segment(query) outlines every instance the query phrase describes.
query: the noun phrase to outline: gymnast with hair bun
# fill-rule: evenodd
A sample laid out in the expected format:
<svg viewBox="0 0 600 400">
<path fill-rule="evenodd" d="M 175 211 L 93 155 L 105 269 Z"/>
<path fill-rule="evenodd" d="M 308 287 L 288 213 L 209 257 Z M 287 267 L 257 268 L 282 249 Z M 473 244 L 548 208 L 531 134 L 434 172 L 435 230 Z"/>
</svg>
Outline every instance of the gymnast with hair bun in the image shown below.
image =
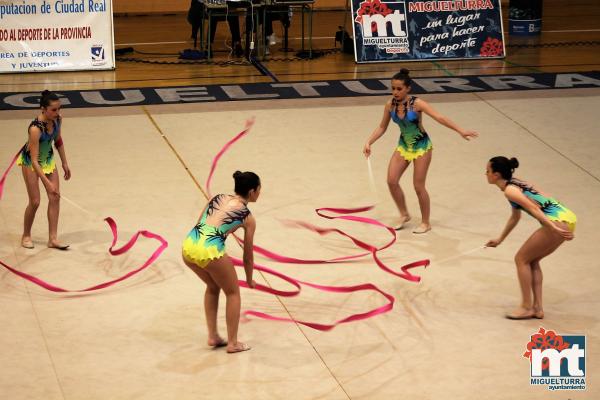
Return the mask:
<svg viewBox="0 0 600 400">
<path fill-rule="evenodd" d="M 213 197 L 205 207 L 197 223 L 188 234 L 183 243 L 182 250 L 183 262 L 207 284 L 204 300 L 205 313 L 208 331 L 208 345 L 215 347 L 227 346 L 227 353 L 233 353 L 251 350 L 247 344 L 238 341 L 237 336 L 240 316 L 241 302 L 238 279 L 234 265 L 225 252 L 225 240 L 229 234 L 240 228 L 244 228 L 244 238 L 243 259 L 247 285 L 251 288 L 256 287 L 252 277 L 254 265 L 253 258 L 253 238 L 256 226 L 255 220 L 247 206 L 249 202 L 256 202 L 260 194 L 261 186 L 260 179 L 255 173 L 236 171 L 233 175 L 235 183 L 235 195 L 219 194 Z M 227 342 L 217 333 L 217 315 L 219 296 L 221 289 L 226 295 L 226 310 Z"/>
<path fill-rule="evenodd" d="M 542 284 L 543 276 L 540 264 L 540 260 L 552 253 L 566 240 L 572 240 L 577 220 L 576 215 L 557 200 L 541 192 L 529 183 L 513 177 L 514 170 L 520 165 L 516 158 L 509 159 L 500 155 L 490 159 L 486 168 L 486 176 L 489 184 L 494 184 L 502 190 L 512 207 L 512 213 L 506 225 L 499 238 L 487 241 L 486 247 L 497 247 L 510 233 L 520 220 L 521 210 L 523 210 L 538 220 L 541 225 L 523 244 L 515 256 L 515 260 L 522 297 L 521 305 L 514 311 L 505 316 L 510 319 L 526 319 L 535 318 L 542 319 L 544 315 L 542 300 Z"/>
<path fill-rule="evenodd" d="M 363 149 L 364 156 L 369 157 L 371 152 L 371 145 L 384 134 L 391 119 L 399 126 L 401 132 L 397 146 L 389 162 L 387 179 L 388 187 L 400 213 L 400 221 L 395 230 L 401 229 L 411 218 L 406 206 L 405 196 L 399 182 L 401 177 L 411 162 L 414 162 L 413 184 L 418 198 L 422 219 L 421 224 L 412 232 L 416 234 L 426 233 L 431 229 L 430 216 L 430 199 L 425 184 L 428 169 L 431 162 L 433 145 L 430 138 L 423 126 L 422 116 L 423 112 L 441 124 L 459 133 L 464 139 L 469 140 L 478 136 L 478 132 L 465 130 L 448 118 L 434 110 L 428 103 L 421 99 L 410 95 L 412 81 L 406 68 L 393 76 L 391 82 L 393 97 L 385 104 L 383 116 L 379 125 L 369 137 Z"/>
</svg>

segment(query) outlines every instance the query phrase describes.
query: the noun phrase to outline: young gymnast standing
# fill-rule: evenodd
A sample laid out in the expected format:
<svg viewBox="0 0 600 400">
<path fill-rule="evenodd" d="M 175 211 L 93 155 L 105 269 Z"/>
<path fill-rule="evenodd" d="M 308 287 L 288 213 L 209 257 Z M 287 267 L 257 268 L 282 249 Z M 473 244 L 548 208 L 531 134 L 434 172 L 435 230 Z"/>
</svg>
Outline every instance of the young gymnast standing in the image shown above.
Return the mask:
<svg viewBox="0 0 600 400">
<path fill-rule="evenodd" d="M 363 149 L 363 153 L 368 157 L 371 152 L 371 145 L 379 139 L 386 131 L 391 119 L 399 126 L 401 133 L 398 144 L 389 162 L 387 181 L 390 192 L 400 212 L 400 222 L 396 229 L 401 229 L 411 218 L 406 206 L 405 197 L 399 182 L 401 177 L 410 164 L 414 162 L 413 184 L 419 201 L 422 219 L 421 224 L 412 232 L 418 234 L 427 232 L 431 229 L 430 218 L 430 200 L 425 184 L 427 173 L 432 157 L 432 143 L 423 126 L 422 119 L 423 112 L 441 124 L 455 131 L 467 140 L 478 136 L 477 132 L 464 130 L 448 118 L 434 110 L 427 102 L 414 96 L 409 96 L 412 81 L 408 69 L 403 69 L 393 76 L 391 82 L 393 98 L 386 103 L 383 116 L 379 125 L 369 137 Z"/>
<path fill-rule="evenodd" d="M 28 130 L 28 141 L 23 147 L 16 164 L 22 166 L 22 171 L 29 199 L 24 216 L 24 228 L 21 243 L 23 247 L 30 249 L 34 248 L 31 236 L 31 230 L 37 209 L 40 203 L 39 181 L 41 180 L 46 190 L 49 200 L 47 213 L 49 225 L 49 234 L 47 247 L 65 250 L 70 246 L 59 243 L 57 234 L 60 205 L 59 178 L 54 159 L 53 144 L 58 151 L 64 172 L 64 179 L 69 180 L 71 176 L 62 139 L 61 130 L 62 119 L 59 112 L 61 105 L 58 95 L 46 90 L 41 95 L 40 103 L 41 112 L 30 124 Z"/>
</svg>

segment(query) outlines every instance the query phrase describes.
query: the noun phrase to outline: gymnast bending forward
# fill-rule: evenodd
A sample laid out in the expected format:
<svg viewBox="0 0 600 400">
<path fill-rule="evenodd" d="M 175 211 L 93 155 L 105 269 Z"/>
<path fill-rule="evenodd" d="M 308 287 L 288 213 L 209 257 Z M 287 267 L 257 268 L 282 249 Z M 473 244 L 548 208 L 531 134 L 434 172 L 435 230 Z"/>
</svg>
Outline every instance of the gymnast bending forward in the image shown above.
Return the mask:
<svg viewBox="0 0 600 400">
<path fill-rule="evenodd" d="M 519 165 L 518 159 L 500 156 L 491 158 L 486 167 L 486 174 L 488 183 L 498 186 L 512 206 L 512 213 L 506 225 L 499 238 L 488 241 L 486 247 L 496 247 L 503 241 L 518 223 L 523 210 L 538 220 L 541 225 L 523 244 L 515 256 L 515 260 L 522 298 L 521 305 L 516 309 L 505 316 L 510 319 L 526 319 L 535 318 L 542 319 L 544 315 L 542 300 L 542 286 L 543 276 L 540 264 L 541 260 L 555 251 L 564 241 L 573 239 L 576 222 L 576 215 L 557 200 L 541 192 L 531 184 L 513 177 L 513 172 Z"/>
<path fill-rule="evenodd" d="M 225 252 L 225 240 L 229 234 L 240 228 L 244 230 L 243 262 L 248 286 L 254 288 L 255 284 L 252 278 L 253 270 L 253 240 L 256 224 L 255 220 L 247 206 L 249 202 L 255 202 L 260 194 L 261 185 L 259 177 L 255 173 L 236 171 L 233 175 L 235 183 L 235 195 L 219 194 L 213 197 L 205 207 L 198 222 L 187 235 L 182 247 L 182 255 L 185 264 L 206 283 L 204 303 L 208 334 L 208 345 L 217 347 L 227 346 L 227 353 L 233 353 L 250 350 L 248 345 L 238 341 L 238 330 L 240 315 L 241 301 L 238 280 L 234 265 Z M 221 289 L 226 295 L 226 310 L 227 342 L 217 333 L 217 315 L 219 296 Z"/>
</svg>

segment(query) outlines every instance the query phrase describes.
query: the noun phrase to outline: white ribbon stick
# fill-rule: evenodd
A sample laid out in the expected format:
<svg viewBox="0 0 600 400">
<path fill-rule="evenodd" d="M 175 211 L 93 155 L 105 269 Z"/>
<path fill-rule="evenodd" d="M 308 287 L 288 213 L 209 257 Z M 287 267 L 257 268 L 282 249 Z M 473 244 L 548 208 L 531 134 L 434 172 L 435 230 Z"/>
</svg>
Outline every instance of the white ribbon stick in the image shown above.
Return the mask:
<svg viewBox="0 0 600 400">
<path fill-rule="evenodd" d="M 371 190 L 375 196 L 376 202 L 378 202 L 378 194 L 376 188 L 373 172 L 371 162 L 370 156 L 368 157 L 367 158 L 367 162 L 369 178 L 370 182 Z"/>
<path fill-rule="evenodd" d="M 431 263 L 439 264 L 443 263 L 462 257 L 470 254 L 485 248 L 485 246 L 479 246 L 475 248 L 447 258 L 443 259 L 439 261 L 434 261 Z"/>
</svg>

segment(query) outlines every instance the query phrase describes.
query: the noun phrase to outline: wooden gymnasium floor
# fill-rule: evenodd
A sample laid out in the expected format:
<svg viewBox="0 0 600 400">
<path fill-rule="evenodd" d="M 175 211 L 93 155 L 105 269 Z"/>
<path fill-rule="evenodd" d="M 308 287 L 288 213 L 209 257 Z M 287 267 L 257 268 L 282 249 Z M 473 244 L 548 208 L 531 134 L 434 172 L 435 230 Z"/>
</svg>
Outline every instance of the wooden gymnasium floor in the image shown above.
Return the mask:
<svg viewBox="0 0 600 400">
<path fill-rule="evenodd" d="M 255 170 L 263 179 L 263 193 L 252 209 L 259 223 L 255 242 L 270 249 L 301 258 L 335 257 L 355 252 L 351 242 L 337 237 L 321 237 L 282 225 L 281 219 L 301 219 L 320 225 L 342 228 L 367 241 L 382 245 L 389 238 L 382 230 L 319 220 L 312 211 L 321 206 L 351 207 L 377 202 L 370 215 L 392 224 L 396 215 L 385 184 L 386 165 L 398 135 L 393 126 L 372 150 L 375 187 L 371 189 L 361 144 L 379 121 L 385 97 L 279 100 L 161 106 L 64 109 L 64 136 L 73 179 L 60 185 L 62 194 L 91 213 L 62 201 L 60 234 L 73 248 L 65 253 L 46 249 L 45 194 L 34 225 L 35 250 L 24 250 L 19 244 L 26 195 L 20 171 L 11 171 L 0 207 L 0 261 L 66 288 L 81 288 L 119 276 L 141 263 L 156 246 L 154 241 L 144 240 L 124 257 L 110 257 L 106 251 L 111 235 L 101 217 L 115 217 L 123 240 L 141 228 L 162 234 L 170 244 L 157 262 L 141 274 L 110 289 L 91 295 L 62 295 L 49 293 L 5 271 L 0 271 L 0 366 L 0 392 L 5 399 L 475 399 L 592 399 L 600 397 L 599 272 L 600 177 L 598 123 L 600 89 L 556 90 L 425 95 L 438 110 L 482 136 L 469 143 L 431 121 L 426 121 L 436 149 L 427 182 L 432 200 L 433 231 L 420 237 L 402 230 L 395 245 L 380 255 L 392 267 L 426 257 L 432 261 L 420 285 L 400 280 L 379 270 L 368 257 L 350 264 L 293 266 L 255 259 L 301 280 L 330 285 L 351 285 L 370 281 L 397 298 L 393 311 L 368 320 L 344 325 L 325 333 L 292 324 L 252 320 L 240 325 L 240 338 L 254 347 L 250 352 L 233 355 L 207 348 L 202 303 L 204 285 L 180 262 L 180 243 L 206 201 L 184 168 L 203 184 L 213 155 L 255 114 L 256 127 L 224 156 L 214 178 L 214 192 L 231 192 L 234 169 Z M 497 189 L 485 183 L 485 161 L 499 154 L 520 158 L 519 174 L 558 196 L 578 214 L 577 237 L 543 262 L 546 319 L 515 322 L 504 319 L 502 314 L 517 304 L 519 290 L 512 256 L 538 224 L 527 216 L 499 248 L 475 250 L 502 230 L 510 209 Z M 156 65 L 120 62 L 113 72 L 0 75 L 2 92 L 185 85 L 267 81 L 252 66 Z M 409 63 L 416 76 L 436 76 L 597 70 L 600 63 L 598 45 L 509 49 L 506 60 Z M 586 391 L 553 392 L 529 384 L 529 362 L 522 356 L 530 336 L 542 326 L 563 334 L 584 334 L 587 338 Z M 384 304 L 383 298 L 370 294 L 336 295 L 305 288 L 298 298 L 278 298 L 242 288 L 243 308 L 325 323 Z M 171 52 L 187 47 L 188 28 L 182 16 L 116 17 L 116 42 L 150 52 Z M 388 78 L 401 64 L 354 65 L 349 55 L 335 54 L 311 61 L 294 62 L 268 61 L 264 63 L 281 80 Z M 600 39 L 600 7 L 596 1 L 574 1 L 566 21 L 558 2 L 548 0 L 541 43 Z M 25 139 L 25 128 L 35 111 L 1 111 L 0 158 L 5 165 Z M 342 13 L 317 14 L 315 36 L 330 36 Z M 402 181 L 415 221 L 419 216 L 409 171 Z M 287 284 L 257 273 L 256 281 L 284 289 Z M 146 28 L 156 22 L 165 27 L 160 37 Z M 314 47 L 331 47 L 332 39 L 318 39 Z M 230 240 L 229 253 L 239 256 L 242 251 Z M 222 299 L 219 324 L 225 332 Z M 182 43 L 137 45 L 157 41 Z"/>
</svg>

